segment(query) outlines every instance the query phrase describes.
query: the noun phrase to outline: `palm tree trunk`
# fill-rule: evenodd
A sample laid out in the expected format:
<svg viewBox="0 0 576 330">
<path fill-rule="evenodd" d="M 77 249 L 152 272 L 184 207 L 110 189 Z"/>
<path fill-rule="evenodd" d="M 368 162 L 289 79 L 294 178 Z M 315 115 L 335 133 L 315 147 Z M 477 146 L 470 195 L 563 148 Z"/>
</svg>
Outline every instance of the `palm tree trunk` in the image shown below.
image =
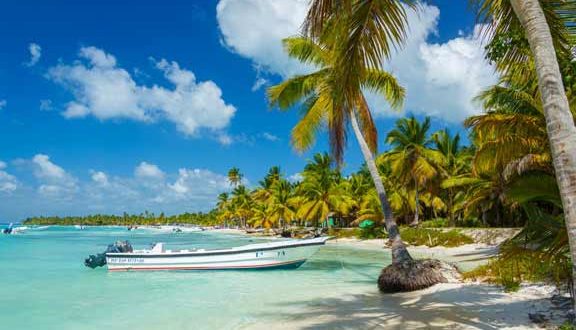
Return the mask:
<svg viewBox="0 0 576 330">
<path fill-rule="evenodd" d="M 562 79 L 549 27 L 542 9 L 538 0 L 511 0 L 511 4 L 516 15 L 519 19 L 523 26 L 534 58 L 547 127 L 547 131 L 557 180 L 564 210 L 564 214 L 569 240 L 570 250 L 573 263 L 573 280 L 576 279 L 576 228 L 576 129 L 564 88 Z"/>
<path fill-rule="evenodd" d="M 416 179 L 415 180 L 415 211 L 413 220 L 410 225 L 411 226 L 418 226 L 419 222 L 419 200 L 418 187 L 418 183 Z"/>
<path fill-rule="evenodd" d="M 515 13 L 524 27 L 530 48 L 534 57 L 538 79 L 538 86 L 544 107 L 544 115 L 546 119 L 546 129 L 550 143 L 556 176 L 564 210 L 564 215 L 572 259 L 572 278 L 576 280 L 576 268 L 573 264 L 576 260 L 576 129 L 564 87 L 552 39 L 546 18 L 538 0 L 510 0 Z"/>
<path fill-rule="evenodd" d="M 394 219 L 392 212 L 382 180 L 376 166 L 373 155 L 360 129 L 355 113 L 351 112 L 351 123 L 356 137 L 375 186 L 381 205 L 385 221 L 385 226 L 389 236 L 389 240 L 391 244 L 392 258 L 392 263 L 405 263 L 413 260 L 408 251 L 400 236 L 398 226 Z"/>
<path fill-rule="evenodd" d="M 453 196 L 452 189 L 448 189 L 448 209 L 449 223 L 450 227 L 455 227 L 455 217 L 453 207 Z"/>
</svg>

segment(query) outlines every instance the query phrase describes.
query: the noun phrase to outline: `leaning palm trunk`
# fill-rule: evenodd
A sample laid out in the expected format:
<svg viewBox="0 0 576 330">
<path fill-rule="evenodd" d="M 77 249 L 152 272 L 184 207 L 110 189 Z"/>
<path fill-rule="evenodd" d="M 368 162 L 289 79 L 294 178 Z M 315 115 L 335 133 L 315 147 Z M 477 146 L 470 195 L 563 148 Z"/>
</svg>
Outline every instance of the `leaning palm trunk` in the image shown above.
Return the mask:
<svg viewBox="0 0 576 330">
<path fill-rule="evenodd" d="M 388 233 L 391 245 L 392 257 L 392 264 L 383 269 L 378 279 L 378 286 L 381 291 L 388 293 L 404 291 L 412 291 L 426 288 L 438 283 L 446 282 L 459 277 L 458 270 L 453 266 L 434 259 L 416 260 L 412 258 L 400 236 L 398 227 L 394 219 L 384 186 L 378 171 L 371 151 L 361 131 L 355 113 L 350 114 L 352 126 L 378 194 L 384 216 L 386 229 Z"/>
<path fill-rule="evenodd" d="M 385 222 L 385 226 L 388 233 L 392 251 L 392 257 L 393 263 L 403 263 L 413 260 L 400 236 L 398 226 L 393 216 L 392 212 L 383 183 L 377 168 L 371 151 L 366 141 L 365 140 L 357 122 L 356 115 L 352 113 L 351 116 L 351 123 L 356 137 L 360 146 L 361 150 L 375 186 L 380 201 Z"/>
<path fill-rule="evenodd" d="M 415 211 L 413 220 L 410 225 L 413 226 L 418 226 L 419 222 L 419 193 L 418 188 L 419 190 L 418 182 L 415 178 Z"/>
<path fill-rule="evenodd" d="M 542 101 L 556 177 L 560 192 L 564 210 L 564 214 L 568 235 L 571 255 L 573 262 L 573 279 L 576 278 L 576 268 L 574 264 L 576 260 L 576 129 L 565 92 L 552 38 L 551 33 L 541 6 L 538 0 L 510 0 L 514 11 L 524 28 L 534 58 L 538 79 L 538 83 Z"/>
</svg>

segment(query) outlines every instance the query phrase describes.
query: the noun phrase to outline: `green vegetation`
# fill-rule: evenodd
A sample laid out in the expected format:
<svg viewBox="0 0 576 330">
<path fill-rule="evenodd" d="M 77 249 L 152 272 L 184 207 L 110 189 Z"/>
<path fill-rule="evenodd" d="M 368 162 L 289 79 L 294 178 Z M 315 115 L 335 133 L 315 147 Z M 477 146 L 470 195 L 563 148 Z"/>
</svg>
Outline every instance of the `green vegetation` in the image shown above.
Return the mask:
<svg viewBox="0 0 576 330">
<path fill-rule="evenodd" d="M 448 231 L 444 231 L 433 229 L 406 227 L 401 229 L 401 238 L 407 243 L 413 245 L 425 245 L 431 247 L 439 246 L 454 247 L 474 243 L 474 241 L 469 237 L 459 232 L 458 230 L 454 229 Z"/>
<path fill-rule="evenodd" d="M 548 254 L 537 251 L 521 250 L 509 255 L 505 254 L 485 265 L 479 267 L 471 271 L 464 273 L 464 278 L 472 280 L 481 280 L 501 285 L 508 291 L 515 291 L 519 289 L 520 283 L 525 282 L 547 282 L 555 283 L 557 286 L 565 288 L 571 280 L 571 263 L 570 258 L 565 257 L 560 260 L 555 260 Z"/>
<path fill-rule="evenodd" d="M 100 215 L 57 217 L 35 217 L 29 218 L 23 221 L 23 225 L 91 225 L 95 226 L 104 225 L 118 225 L 122 226 L 139 225 L 157 225 L 180 224 L 192 224 L 200 226 L 210 226 L 217 225 L 219 222 L 215 211 L 207 213 L 187 213 L 171 216 L 166 216 L 163 214 L 157 215 L 148 212 L 138 215 L 123 214 L 122 216 L 110 215 Z"/>
</svg>

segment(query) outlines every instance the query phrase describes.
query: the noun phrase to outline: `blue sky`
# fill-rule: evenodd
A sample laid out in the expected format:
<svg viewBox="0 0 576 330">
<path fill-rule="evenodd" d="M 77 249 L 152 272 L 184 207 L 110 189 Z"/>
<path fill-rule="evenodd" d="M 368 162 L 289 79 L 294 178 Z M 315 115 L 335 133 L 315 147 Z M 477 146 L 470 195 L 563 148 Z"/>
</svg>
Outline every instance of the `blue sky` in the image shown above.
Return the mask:
<svg viewBox="0 0 576 330">
<path fill-rule="evenodd" d="M 289 146 L 289 133 L 298 118 L 297 111 L 284 113 L 269 109 L 265 97 L 265 87 L 291 75 L 310 70 L 285 57 L 279 40 L 296 33 L 308 6 L 306 0 L 134 1 L 4 0 L 0 6 L 0 37 L 3 42 L 0 59 L 0 222 L 18 220 L 33 215 L 62 215 L 153 211 L 172 213 L 210 209 L 217 193 L 227 189 L 225 174 L 230 167 L 237 166 L 244 172 L 249 184 L 255 184 L 271 165 L 280 165 L 287 176 L 297 175 L 312 152 L 326 150 L 324 139 L 309 153 L 298 155 Z M 410 112 L 418 116 L 433 115 L 435 129 L 446 126 L 459 131 L 462 119 L 481 110 L 470 100 L 478 91 L 497 80 L 492 69 L 482 58 L 482 41 L 474 37 L 475 21 L 465 1 L 439 0 L 423 6 L 419 15 L 410 14 L 410 37 L 406 47 L 386 64 L 408 90 L 405 113 L 391 114 L 382 100 L 374 94 L 369 97 L 382 139 L 398 117 Z M 354 140 L 350 139 L 345 171 L 355 170 L 362 162 Z"/>
</svg>

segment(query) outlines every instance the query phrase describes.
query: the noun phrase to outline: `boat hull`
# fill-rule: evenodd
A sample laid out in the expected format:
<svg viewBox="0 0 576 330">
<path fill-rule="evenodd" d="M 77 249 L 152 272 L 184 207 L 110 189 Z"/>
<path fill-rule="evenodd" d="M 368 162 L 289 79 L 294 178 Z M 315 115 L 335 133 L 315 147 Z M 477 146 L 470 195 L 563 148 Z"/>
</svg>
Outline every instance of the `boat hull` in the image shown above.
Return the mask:
<svg viewBox="0 0 576 330">
<path fill-rule="evenodd" d="M 302 244 L 294 243 L 287 245 L 281 245 L 277 243 L 267 244 L 256 244 L 237 249 L 218 250 L 208 251 L 200 250 L 192 252 L 172 252 L 152 254 L 140 253 L 110 253 L 106 255 L 108 271 L 150 271 L 173 270 L 235 270 L 258 269 L 283 269 L 298 268 L 324 244 L 325 239 Z"/>
</svg>

